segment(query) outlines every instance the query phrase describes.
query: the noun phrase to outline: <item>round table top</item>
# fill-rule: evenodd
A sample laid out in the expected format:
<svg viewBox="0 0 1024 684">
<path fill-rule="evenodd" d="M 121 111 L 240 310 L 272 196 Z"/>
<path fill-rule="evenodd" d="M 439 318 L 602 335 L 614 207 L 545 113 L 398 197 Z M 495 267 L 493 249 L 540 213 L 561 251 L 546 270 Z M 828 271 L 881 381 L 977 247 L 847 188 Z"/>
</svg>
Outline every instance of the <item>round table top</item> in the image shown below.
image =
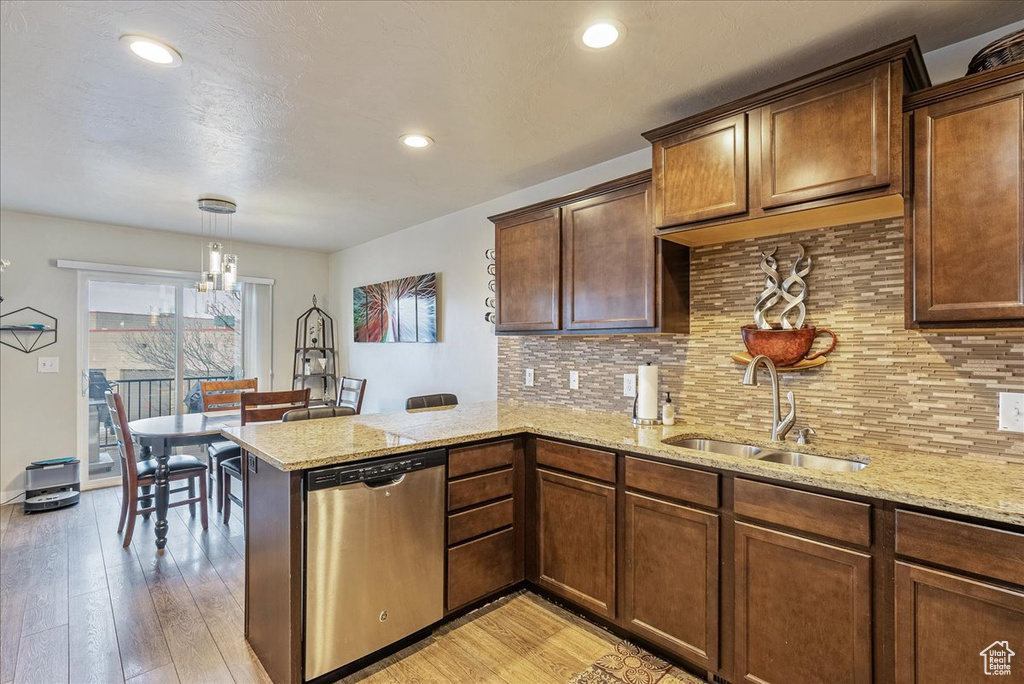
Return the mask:
<svg viewBox="0 0 1024 684">
<path fill-rule="evenodd" d="M 225 411 L 221 412 L 178 414 L 141 419 L 129 422 L 128 426 L 132 434 L 138 438 L 152 437 L 161 438 L 193 438 L 220 435 L 222 428 L 240 426 L 240 416 L 238 412 Z"/>
</svg>

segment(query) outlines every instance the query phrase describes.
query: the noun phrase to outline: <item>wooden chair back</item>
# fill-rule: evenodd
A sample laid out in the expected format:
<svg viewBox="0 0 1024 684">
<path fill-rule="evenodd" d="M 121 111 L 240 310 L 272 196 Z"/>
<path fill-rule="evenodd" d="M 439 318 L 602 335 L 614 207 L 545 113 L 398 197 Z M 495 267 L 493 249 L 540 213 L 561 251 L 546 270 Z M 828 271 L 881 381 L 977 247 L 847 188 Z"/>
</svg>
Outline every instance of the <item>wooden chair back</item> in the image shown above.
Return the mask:
<svg viewBox="0 0 1024 684">
<path fill-rule="evenodd" d="M 207 412 L 237 410 L 240 406 L 240 396 L 247 392 L 254 392 L 258 390 L 258 381 L 255 377 L 235 380 L 200 381 L 200 387 L 203 411 Z"/>
<path fill-rule="evenodd" d="M 410 397 L 406 400 L 406 410 L 414 410 L 428 408 L 433 408 L 447 406 L 453 406 L 458 404 L 458 400 L 456 395 L 449 393 L 434 394 Z"/>
<path fill-rule="evenodd" d="M 249 392 L 241 394 L 241 426 L 250 423 L 276 421 L 281 420 L 284 414 L 295 409 L 308 408 L 310 393 L 310 387 L 305 389 L 270 392 Z"/>
<path fill-rule="evenodd" d="M 339 384 L 339 391 L 336 406 L 351 407 L 356 414 L 360 414 L 367 381 L 366 379 L 358 379 L 343 376 Z"/>
<path fill-rule="evenodd" d="M 138 478 L 137 460 L 128 424 L 127 416 L 121 396 L 108 390 L 104 394 L 120 455 L 122 479 L 126 479 L 131 492 L 136 490 Z"/>
</svg>

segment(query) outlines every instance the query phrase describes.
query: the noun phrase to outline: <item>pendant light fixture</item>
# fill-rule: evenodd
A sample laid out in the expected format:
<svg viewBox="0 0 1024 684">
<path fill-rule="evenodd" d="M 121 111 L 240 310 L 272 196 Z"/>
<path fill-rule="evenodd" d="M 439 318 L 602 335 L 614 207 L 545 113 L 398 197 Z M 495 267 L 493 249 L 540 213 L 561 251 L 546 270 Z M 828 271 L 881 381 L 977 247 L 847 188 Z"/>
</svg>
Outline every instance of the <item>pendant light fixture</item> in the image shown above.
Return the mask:
<svg viewBox="0 0 1024 684">
<path fill-rule="evenodd" d="M 203 245 L 200 267 L 200 280 L 195 284 L 198 292 L 231 291 L 236 289 L 238 282 L 238 256 L 230 252 L 232 245 L 232 217 L 236 210 L 236 204 L 227 200 L 213 198 L 202 198 L 197 201 L 201 214 L 201 232 Z M 227 244 L 227 252 L 221 240 L 220 217 L 224 217 L 223 221 L 224 225 L 223 238 Z"/>
</svg>

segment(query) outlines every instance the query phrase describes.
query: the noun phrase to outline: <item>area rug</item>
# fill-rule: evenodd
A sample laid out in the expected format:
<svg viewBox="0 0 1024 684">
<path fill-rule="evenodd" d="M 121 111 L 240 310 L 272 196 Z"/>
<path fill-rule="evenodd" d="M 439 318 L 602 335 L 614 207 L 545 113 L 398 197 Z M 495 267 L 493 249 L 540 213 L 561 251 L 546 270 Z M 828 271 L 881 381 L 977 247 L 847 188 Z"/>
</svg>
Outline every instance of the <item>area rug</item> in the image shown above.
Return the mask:
<svg viewBox="0 0 1024 684">
<path fill-rule="evenodd" d="M 656 684 L 670 670 L 670 664 L 627 641 L 622 641 L 615 645 L 614 651 L 600 658 L 592 665 L 572 678 L 568 684 Z"/>
</svg>

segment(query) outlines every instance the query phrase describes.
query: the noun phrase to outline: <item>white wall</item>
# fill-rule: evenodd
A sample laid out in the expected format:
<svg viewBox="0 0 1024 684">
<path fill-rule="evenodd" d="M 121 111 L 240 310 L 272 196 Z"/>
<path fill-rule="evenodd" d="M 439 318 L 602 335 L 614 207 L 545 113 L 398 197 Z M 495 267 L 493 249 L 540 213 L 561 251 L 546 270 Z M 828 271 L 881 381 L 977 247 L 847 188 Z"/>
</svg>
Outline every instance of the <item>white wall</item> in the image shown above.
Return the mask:
<svg viewBox="0 0 1024 684">
<path fill-rule="evenodd" d="M 199 237 L 4 211 L 0 213 L 0 255 L 12 263 L 0 279 L 4 313 L 29 305 L 58 318 L 58 344 L 28 355 L 5 346 L 0 347 L 0 502 L 22 491 L 23 468 L 34 460 L 76 454 L 77 444 L 77 403 L 80 393 L 77 365 L 77 271 L 56 268 L 55 259 L 64 259 L 190 271 L 196 270 L 201 246 Z M 290 388 L 295 317 L 310 306 L 313 293 L 326 305 L 328 282 L 328 254 L 235 242 L 243 275 L 274 278 L 273 359 L 275 389 Z M 36 369 L 38 356 L 59 356 L 61 370 L 55 374 L 37 374 Z"/>
<path fill-rule="evenodd" d="M 484 251 L 494 246 L 493 225 L 487 220 L 489 216 L 649 168 L 651 161 L 649 150 L 642 150 L 492 200 L 331 255 L 330 261 L 331 303 L 340 325 L 340 367 L 347 375 L 369 379 L 363 412 L 402 410 L 407 396 L 440 392 L 454 392 L 462 403 L 491 400 L 497 397 L 497 346 L 492 325 L 484 320 L 485 298 L 490 296 Z M 352 289 L 357 286 L 434 271 L 441 275 L 438 308 L 440 340 L 437 344 L 377 344 L 353 342 L 352 320 Z"/>
</svg>

